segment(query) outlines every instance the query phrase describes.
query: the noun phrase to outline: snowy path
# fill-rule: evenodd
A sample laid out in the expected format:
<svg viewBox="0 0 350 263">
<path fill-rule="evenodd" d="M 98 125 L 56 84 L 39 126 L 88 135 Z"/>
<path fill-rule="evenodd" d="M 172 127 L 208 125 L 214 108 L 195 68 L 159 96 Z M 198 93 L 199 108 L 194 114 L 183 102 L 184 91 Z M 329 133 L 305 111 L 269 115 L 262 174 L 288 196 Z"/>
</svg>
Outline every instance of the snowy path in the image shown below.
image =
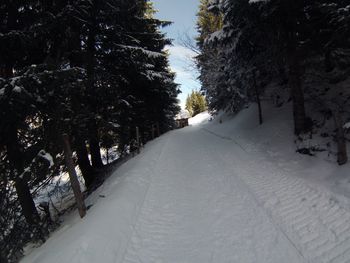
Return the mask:
<svg viewBox="0 0 350 263">
<path fill-rule="evenodd" d="M 243 183 L 234 175 L 215 148 L 216 143 L 225 143 L 210 135 L 203 133 L 199 130 L 186 129 L 179 132 L 175 132 L 167 138 L 166 146 L 157 163 L 150 188 L 140 215 L 137 222 L 123 262 L 133 263 L 140 262 L 258 262 L 284 262 L 288 259 L 292 262 L 303 262 L 297 250 L 278 228 L 274 226 L 266 212 L 259 205 Z"/>
<path fill-rule="evenodd" d="M 287 173 L 277 165 L 269 155 L 256 151 L 245 151 L 244 145 L 239 145 L 231 139 L 200 127 L 190 127 L 166 134 L 147 147 L 142 154 L 124 165 L 117 172 L 123 176 L 112 179 L 99 191 L 107 197 L 98 201 L 82 222 L 72 224 L 53 236 L 48 242 L 25 258 L 22 262 L 71 262 L 164 263 L 177 262 L 181 263 L 228 262 L 251 263 L 310 262 L 350 262 L 350 212 L 325 193 L 311 187 L 303 180 Z"/>
</svg>

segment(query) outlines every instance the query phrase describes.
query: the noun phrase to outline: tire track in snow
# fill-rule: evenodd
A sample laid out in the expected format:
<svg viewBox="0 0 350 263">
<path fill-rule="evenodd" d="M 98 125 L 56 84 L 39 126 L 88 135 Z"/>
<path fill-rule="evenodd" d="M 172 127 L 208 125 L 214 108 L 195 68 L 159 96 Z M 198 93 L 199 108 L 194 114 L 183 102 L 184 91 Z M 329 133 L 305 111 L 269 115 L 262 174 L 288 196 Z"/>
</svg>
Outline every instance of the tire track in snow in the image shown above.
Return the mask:
<svg viewBox="0 0 350 263">
<path fill-rule="evenodd" d="M 145 193 L 143 199 L 139 208 L 139 210 L 135 220 L 132 226 L 132 232 L 128 239 L 125 250 L 124 251 L 121 262 L 124 262 L 126 258 L 128 250 L 128 246 L 129 247 L 131 242 L 133 242 L 132 238 L 134 233 L 137 233 L 137 231 L 136 227 L 138 223 L 140 216 L 142 213 L 145 202 L 149 193 L 149 190 L 152 184 L 152 175 L 150 175 L 150 176 L 146 192 Z M 165 142 L 163 142 L 158 154 L 157 153 L 157 157 L 151 160 L 153 164 L 151 167 L 155 167 L 157 166 L 164 150 L 165 149 L 168 142 L 168 137 L 164 137 L 164 136 L 157 139 L 155 140 L 163 139 L 167 138 Z M 153 169 L 153 174 L 154 172 L 154 168 Z"/>
<path fill-rule="evenodd" d="M 303 260 L 306 260 L 302 252 L 299 248 L 285 231 L 279 224 L 277 224 L 270 212 L 266 210 L 261 202 L 261 201 L 256 194 L 247 184 L 244 180 L 234 172 L 233 175 L 241 185 L 242 187 L 246 189 L 247 192 L 249 192 L 259 206 L 265 213 L 270 220 L 273 225 L 275 226 L 276 230 L 283 234 L 284 237 L 291 245 L 300 256 Z M 246 153 L 248 153 L 241 144 L 240 144 L 231 138 L 229 137 L 222 136 L 210 131 L 210 130 L 203 128 L 201 129 L 210 134 L 225 140 L 228 140 L 234 143 Z M 213 155 L 222 155 L 220 151 L 213 151 Z M 226 160 L 226 157 L 221 159 Z M 229 165 L 232 165 L 231 161 Z"/>
<path fill-rule="evenodd" d="M 204 131 L 221 139 L 227 140 L 231 141 L 242 149 L 239 159 L 237 155 L 233 155 L 228 152 L 224 155 L 220 153 L 221 147 L 217 152 L 225 159 L 231 163 L 234 161 L 234 172 L 246 185 L 264 209 L 266 209 L 270 215 L 272 220 L 280 227 L 282 231 L 291 242 L 309 262 L 322 263 L 333 263 L 350 262 L 350 212 L 334 200 L 331 196 L 321 192 L 309 186 L 305 180 L 287 174 L 280 168 L 267 158 L 263 160 L 257 160 L 260 156 L 255 156 L 255 153 L 246 151 L 244 147 L 231 138 L 220 135 L 206 129 Z"/>
<path fill-rule="evenodd" d="M 170 228 L 176 223 L 177 218 L 172 209 L 173 204 L 163 204 L 157 198 L 163 197 L 164 201 L 168 194 L 173 191 L 171 183 L 169 181 L 167 186 L 160 180 L 159 175 L 165 174 L 168 172 L 159 165 L 168 161 L 160 154 L 158 159 L 153 168 L 155 178 L 153 178 L 147 198 L 140 212 L 140 215 L 135 226 L 135 230 L 122 262 L 130 263 L 153 262 L 163 262 L 158 256 L 159 253 L 164 245 L 164 238 L 171 232 Z M 167 145 L 163 145 L 163 149 L 167 149 L 169 139 L 167 139 Z"/>
<path fill-rule="evenodd" d="M 123 262 L 128 263 L 153 262 L 192 262 L 244 262 L 255 263 L 258 258 L 260 262 L 282 262 L 286 257 L 293 262 L 303 262 L 302 258 L 275 227 L 268 218 L 263 209 L 259 209 L 257 202 L 248 191 L 239 184 L 218 156 L 213 160 L 214 155 L 210 145 L 205 145 L 208 141 L 207 136 L 203 136 L 199 133 L 184 129 L 176 133 L 171 142 L 165 155 L 158 160 L 163 165 L 157 165 L 154 169 L 155 174 L 137 223 Z"/>
</svg>

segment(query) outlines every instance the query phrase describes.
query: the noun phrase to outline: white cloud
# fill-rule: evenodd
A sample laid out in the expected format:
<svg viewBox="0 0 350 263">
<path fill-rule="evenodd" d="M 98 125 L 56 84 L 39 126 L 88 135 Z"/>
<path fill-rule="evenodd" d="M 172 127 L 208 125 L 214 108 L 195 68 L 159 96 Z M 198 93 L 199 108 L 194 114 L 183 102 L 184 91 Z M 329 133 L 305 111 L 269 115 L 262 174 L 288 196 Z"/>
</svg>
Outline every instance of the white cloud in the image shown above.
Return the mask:
<svg viewBox="0 0 350 263">
<path fill-rule="evenodd" d="M 176 66 L 171 66 L 172 72 L 173 70 L 176 74 L 177 79 L 178 78 L 189 79 L 193 80 L 194 76 L 193 72 L 190 72 L 188 71 L 184 68 Z"/>
<path fill-rule="evenodd" d="M 172 46 L 168 46 L 167 45 L 166 50 L 169 50 L 170 53 L 173 60 L 174 59 L 182 61 L 191 61 L 196 55 L 196 53 L 190 49 L 180 45 L 174 45 Z"/>
<path fill-rule="evenodd" d="M 184 108 L 185 101 L 188 94 L 194 89 L 199 89 L 200 85 L 197 79 L 198 73 L 194 68 L 193 59 L 196 53 L 189 49 L 185 47 L 178 45 L 168 46 L 165 48 L 169 51 L 170 55 L 169 59 L 170 65 L 171 70 L 176 73 L 176 83 L 181 84 L 180 88 L 182 92 L 179 96 L 181 107 Z"/>
<path fill-rule="evenodd" d="M 176 80 L 175 78 L 176 83 L 181 84 L 180 88 L 182 92 L 179 96 L 178 99 L 180 100 L 180 104 L 183 109 L 184 109 L 187 96 L 192 90 L 197 90 L 200 88 L 200 84 L 196 78 L 197 77 L 195 73 L 195 72 L 187 70 L 184 68 L 179 67 L 175 66 L 171 66 L 172 70 L 176 73 Z"/>
</svg>

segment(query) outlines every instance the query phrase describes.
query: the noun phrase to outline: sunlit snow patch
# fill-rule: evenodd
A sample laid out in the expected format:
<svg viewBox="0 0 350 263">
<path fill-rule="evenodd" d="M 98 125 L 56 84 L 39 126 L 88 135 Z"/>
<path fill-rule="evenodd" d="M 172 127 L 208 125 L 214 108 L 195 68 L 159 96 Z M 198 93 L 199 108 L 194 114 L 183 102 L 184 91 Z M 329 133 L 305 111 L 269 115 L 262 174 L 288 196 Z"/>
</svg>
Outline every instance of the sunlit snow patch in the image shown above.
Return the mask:
<svg viewBox="0 0 350 263">
<path fill-rule="evenodd" d="M 211 117 L 211 115 L 206 111 L 204 112 L 203 112 L 189 119 L 189 125 L 196 125 L 207 122 Z"/>
</svg>

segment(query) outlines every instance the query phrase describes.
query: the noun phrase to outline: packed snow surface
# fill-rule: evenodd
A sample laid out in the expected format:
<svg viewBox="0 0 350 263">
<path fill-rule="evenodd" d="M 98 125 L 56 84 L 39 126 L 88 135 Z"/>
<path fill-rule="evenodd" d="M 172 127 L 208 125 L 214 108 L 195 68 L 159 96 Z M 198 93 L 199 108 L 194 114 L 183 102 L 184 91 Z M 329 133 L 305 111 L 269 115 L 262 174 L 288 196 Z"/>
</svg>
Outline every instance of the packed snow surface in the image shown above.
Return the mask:
<svg viewBox="0 0 350 263">
<path fill-rule="evenodd" d="M 119 168 L 111 178 L 86 201 L 92 205 L 84 219 L 80 220 L 77 215 L 72 216 L 44 245 L 34 250 L 23 259 L 22 263 L 37 262 L 70 262 L 139 263 L 144 262 L 157 263 L 186 262 L 193 263 L 216 262 L 262 263 L 333 262 L 350 262 L 350 211 L 346 203 L 347 198 L 342 199 L 327 182 L 327 178 L 340 170 L 333 164 L 313 157 L 296 155 L 291 133 L 291 121 L 286 118 L 286 113 L 279 109 L 270 109 L 268 116 L 273 116 L 262 126 L 257 125 L 257 110 L 253 107 L 234 117 L 223 115 L 208 123 L 203 115 L 203 123 L 168 133 L 146 145 L 142 153 Z M 323 180 L 316 180 L 320 174 Z"/>
</svg>

